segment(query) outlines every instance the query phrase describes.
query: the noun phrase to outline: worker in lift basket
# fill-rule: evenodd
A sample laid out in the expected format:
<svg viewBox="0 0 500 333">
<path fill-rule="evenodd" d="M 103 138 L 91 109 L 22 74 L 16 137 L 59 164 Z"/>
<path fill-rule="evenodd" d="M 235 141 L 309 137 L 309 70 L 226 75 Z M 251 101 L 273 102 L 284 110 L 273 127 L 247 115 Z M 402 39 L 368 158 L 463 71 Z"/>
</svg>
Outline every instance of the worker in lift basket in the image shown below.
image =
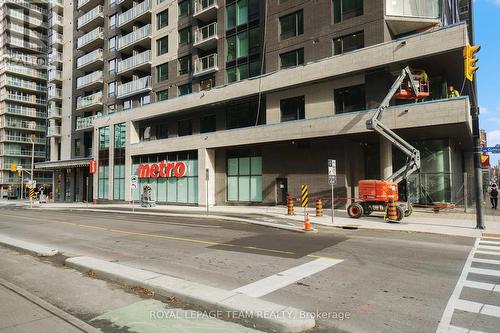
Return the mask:
<svg viewBox="0 0 500 333">
<path fill-rule="evenodd" d="M 448 88 L 448 98 L 460 97 L 460 93 L 456 90 L 455 89 L 453 85 L 450 85 Z"/>
</svg>

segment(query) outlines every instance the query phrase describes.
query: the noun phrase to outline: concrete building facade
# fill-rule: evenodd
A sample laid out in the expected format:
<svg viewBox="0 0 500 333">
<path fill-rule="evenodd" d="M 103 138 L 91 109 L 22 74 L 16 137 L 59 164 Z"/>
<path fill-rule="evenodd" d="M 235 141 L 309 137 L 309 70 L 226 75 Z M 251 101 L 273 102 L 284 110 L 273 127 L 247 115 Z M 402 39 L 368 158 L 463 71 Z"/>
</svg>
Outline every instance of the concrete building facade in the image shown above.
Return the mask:
<svg viewBox="0 0 500 333">
<path fill-rule="evenodd" d="M 54 92 L 52 88 L 47 86 L 47 47 L 49 26 L 48 21 L 48 1 L 21 1 L 5 0 L 0 3 L 0 134 L 0 197 L 6 198 L 26 197 L 26 182 L 32 177 L 29 173 L 31 169 L 32 159 L 36 162 L 47 160 L 47 98 L 51 98 Z M 36 172 L 33 178 L 41 185 L 49 186 L 52 182 L 50 173 Z"/>
<path fill-rule="evenodd" d="M 385 96 L 400 70 L 406 66 L 427 71 L 430 79 L 430 97 L 417 103 L 392 100 L 381 121 L 421 150 L 423 168 L 400 187 L 415 202 L 460 202 L 464 172 L 471 170 L 471 125 L 468 86 L 464 85 L 461 98 L 447 98 L 448 85 L 460 87 L 464 81 L 462 50 L 470 41 L 470 27 L 459 20 L 458 1 L 448 8 L 449 1 L 399 1 L 327 0 L 323 1 L 203 0 L 102 1 L 82 0 L 65 6 L 64 11 L 76 23 L 91 12 L 99 13 L 85 26 L 64 27 L 64 57 L 67 44 L 93 33 L 96 37 L 86 44 L 67 47 L 74 61 L 68 69 L 63 64 L 63 83 L 62 160 L 39 164 L 39 168 L 58 168 L 66 192 L 56 197 L 66 200 L 127 201 L 140 199 L 143 187 L 149 184 L 156 202 L 163 203 L 206 205 L 254 204 L 259 205 L 285 204 L 287 194 L 298 195 L 301 184 L 308 184 L 312 197 L 329 197 L 330 191 L 326 173 L 328 159 L 337 159 L 336 206 L 344 205 L 357 196 L 357 182 L 361 179 L 382 179 L 404 163 L 406 157 L 366 127 L 365 123 Z M 182 161 L 185 170 L 173 177 L 166 167 Z M 138 190 L 131 191 L 130 177 L 140 176 Z M 85 56 L 94 64 L 79 68 L 78 60 Z M 92 176 L 88 171 L 91 159 L 97 162 L 97 172 Z M 147 166 L 153 174 L 142 173 Z M 65 113 L 69 120 L 65 130 Z"/>
</svg>

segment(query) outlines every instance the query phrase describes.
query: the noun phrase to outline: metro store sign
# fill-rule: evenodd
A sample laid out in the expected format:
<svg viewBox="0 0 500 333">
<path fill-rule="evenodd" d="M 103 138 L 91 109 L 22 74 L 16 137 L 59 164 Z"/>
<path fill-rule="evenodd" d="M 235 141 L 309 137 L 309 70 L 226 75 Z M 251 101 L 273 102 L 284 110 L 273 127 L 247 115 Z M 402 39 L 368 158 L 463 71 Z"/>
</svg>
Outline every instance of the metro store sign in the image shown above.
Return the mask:
<svg viewBox="0 0 500 333">
<path fill-rule="evenodd" d="M 138 178 L 168 178 L 173 177 L 180 178 L 186 176 L 187 167 L 186 163 L 182 162 L 168 162 L 164 160 L 164 161 L 158 163 L 146 164 L 139 164 L 138 169 Z"/>
</svg>

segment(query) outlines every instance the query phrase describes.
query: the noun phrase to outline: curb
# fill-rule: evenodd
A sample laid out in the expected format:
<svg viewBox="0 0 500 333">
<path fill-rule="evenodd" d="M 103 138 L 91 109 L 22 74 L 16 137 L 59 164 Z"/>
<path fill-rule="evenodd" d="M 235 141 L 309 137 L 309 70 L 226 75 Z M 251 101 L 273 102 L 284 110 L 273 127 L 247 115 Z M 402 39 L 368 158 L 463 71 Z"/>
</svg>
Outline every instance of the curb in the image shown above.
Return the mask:
<svg viewBox="0 0 500 333">
<path fill-rule="evenodd" d="M 294 333 L 304 331 L 315 327 L 315 320 L 310 313 L 294 308 L 251 297 L 241 293 L 216 288 L 153 272 L 129 267 L 119 264 L 89 257 L 82 256 L 65 259 L 66 265 L 81 271 L 94 271 L 98 277 L 110 280 L 119 283 L 129 285 L 138 285 L 144 288 L 151 289 L 156 293 L 169 297 L 173 296 L 190 304 L 213 311 L 222 311 L 229 314 L 244 315 L 248 316 L 247 320 L 259 327 L 270 328 L 283 333 Z"/>
<path fill-rule="evenodd" d="M 303 233 L 305 232 L 302 228 L 298 227 L 267 222 L 254 220 L 221 215 L 210 215 L 194 214 L 172 213 L 150 212 L 138 212 L 115 210 L 111 209 L 79 208 L 68 208 L 64 209 L 60 208 L 42 208 L 49 210 L 59 210 L 88 211 L 110 213 L 130 214 L 143 215 L 163 216 L 182 217 L 196 218 L 207 219 L 221 219 L 231 221 L 243 222 L 251 224 L 280 229 L 295 232 Z"/>
<path fill-rule="evenodd" d="M 19 287 L 1 278 L 0 279 L 0 285 L 8 289 L 31 302 L 42 308 L 57 317 L 61 319 L 84 332 L 92 333 L 103 332 L 64 311 L 43 300 L 38 297 Z"/>
<path fill-rule="evenodd" d="M 4 245 L 11 248 L 24 252 L 27 252 L 33 255 L 40 257 L 48 257 L 57 255 L 59 253 L 58 250 L 53 249 L 49 247 L 44 246 L 25 241 L 12 238 L 4 235 L 0 235 L 0 244 Z"/>
</svg>

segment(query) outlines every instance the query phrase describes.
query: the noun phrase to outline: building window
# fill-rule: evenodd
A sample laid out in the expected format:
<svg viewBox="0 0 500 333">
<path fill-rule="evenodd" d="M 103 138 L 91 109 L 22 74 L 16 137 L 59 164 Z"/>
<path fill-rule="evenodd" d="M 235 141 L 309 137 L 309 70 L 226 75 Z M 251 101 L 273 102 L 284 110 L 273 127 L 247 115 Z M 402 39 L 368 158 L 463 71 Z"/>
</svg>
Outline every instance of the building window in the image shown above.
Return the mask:
<svg viewBox="0 0 500 333">
<path fill-rule="evenodd" d="M 182 120 L 178 122 L 178 136 L 183 136 L 192 135 L 192 122 L 189 118 L 188 120 Z"/>
<path fill-rule="evenodd" d="M 301 10 L 282 17 L 280 17 L 280 39 L 282 40 L 297 36 L 303 34 L 303 11 Z"/>
<path fill-rule="evenodd" d="M 281 118 L 281 122 L 291 121 L 295 120 L 304 119 L 305 117 L 305 97 L 300 95 L 299 97 L 295 97 L 281 100 L 280 103 Z"/>
<path fill-rule="evenodd" d="M 168 63 L 166 63 L 156 66 L 157 76 L 157 81 L 158 83 L 163 81 L 168 80 Z"/>
<path fill-rule="evenodd" d="M 107 106 L 107 108 L 108 114 L 112 114 L 116 112 L 116 104 L 111 104 Z"/>
<path fill-rule="evenodd" d="M 247 57 L 254 54 L 258 54 L 260 51 L 260 32 L 259 28 L 255 28 L 240 32 L 232 36 L 228 36 L 226 39 L 227 56 L 226 61 L 232 61 L 238 58 Z"/>
<path fill-rule="evenodd" d="M 108 61 L 108 70 L 111 75 L 115 74 L 116 70 L 117 60 L 115 59 L 113 59 Z"/>
<path fill-rule="evenodd" d="M 185 0 L 181 2 L 180 2 L 178 6 L 179 6 L 179 17 L 183 17 L 188 16 L 191 14 L 191 0 Z"/>
<path fill-rule="evenodd" d="M 165 10 L 161 12 L 156 15 L 157 23 L 157 30 L 159 30 L 167 26 L 168 26 L 169 21 L 168 20 L 168 9 Z"/>
<path fill-rule="evenodd" d="M 356 111 L 366 110 L 366 106 L 365 85 L 356 85 L 358 86 L 344 87 L 346 88 L 335 89 L 334 93 L 335 113 L 338 114 Z"/>
<path fill-rule="evenodd" d="M 109 127 L 103 127 L 99 129 L 99 155 L 98 178 L 98 199 L 108 199 L 109 177 L 109 146 L 110 140 Z"/>
<path fill-rule="evenodd" d="M 140 97 L 139 101 L 139 105 L 142 106 L 149 104 L 150 104 L 151 100 L 150 95 L 146 95 L 141 97 Z"/>
<path fill-rule="evenodd" d="M 179 33 L 178 39 L 179 37 L 179 45 L 189 45 L 191 42 L 191 27 L 188 27 L 181 30 L 179 30 L 178 35 Z"/>
<path fill-rule="evenodd" d="M 215 77 L 209 77 L 211 78 L 204 79 L 200 81 L 200 90 L 209 90 L 215 86 Z"/>
<path fill-rule="evenodd" d="M 103 127 L 99 129 L 99 149 L 101 150 L 110 148 L 109 147 L 109 140 L 110 142 L 109 133 L 109 127 Z"/>
<path fill-rule="evenodd" d="M 227 68 L 226 72 L 227 74 L 227 79 L 229 83 L 232 82 L 238 81 L 252 77 L 260 75 L 260 60 L 255 60 L 249 63 L 244 63 L 233 67 Z"/>
<path fill-rule="evenodd" d="M 132 100 L 125 100 L 123 103 L 123 110 L 128 110 L 132 108 Z"/>
<path fill-rule="evenodd" d="M 227 201 L 252 202 L 262 202 L 262 157 L 240 157 L 238 158 L 229 158 L 227 163 Z"/>
<path fill-rule="evenodd" d="M 304 64 L 304 49 L 302 48 L 300 49 L 299 49 L 284 53 L 280 55 L 280 59 L 281 67 L 282 69 L 286 68 L 293 67 Z"/>
<path fill-rule="evenodd" d="M 116 36 L 114 36 L 108 39 L 108 48 L 110 52 L 115 51 L 116 47 L 116 43 L 117 39 Z"/>
<path fill-rule="evenodd" d="M 178 73 L 179 75 L 190 74 L 192 69 L 192 65 L 191 56 L 189 55 L 178 59 L 178 64 L 179 68 Z"/>
<path fill-rule="evenodd" d="M 116 25 L 116 15 L 112 15 L 110 16 L 109 17 L 109 27 L 110 29 L 114 29 Z"/>
<path fill-rule="evenodd" d="M 168 52 L 168 36 L 166 36 L 157 40 L 157 55 L 159 56 Z"/>
<path fill-rule="evenodd" d="M 259 18 L 259 10 L 260 0 L 239 0 L 226 7 L 226 31 L 234 28 L 237 26 L 250 22 Z"/>
<path fill-rule="evenodd" d="M 160 91 L 156 93 L 156 101 L 159 102 L 165 100 L 169 99 L 168 98 L 168 90 L 162 90 L 164 91 Z"/>
<path fill-rule="evenodd" d="M 200 133 L 204 133 L 215 132 L 216 130 L 216 115 L 208 115 L 210 116 L 205 116 L 200 118 Z"/>
<path fill-rule="evenodd" d="M 358 32 L 335 39 L 334 38 L 333 43 L 334 55 L 338 55 L 344 53 L 363 48 L 364 46 L 364 32 Z"/>
<path fill-rule="evenodd" d="M 251 126 L 255 126 L 257 122 L 257 124 L 263 124 L 263 116 L 266 112 L 264 107 L 261 108 L 258 121 L 257 120 L 258 102 L 252 101 L 229 105 L 227 108 L 226 117 L 226 128 L 229 129 L 239 128 Z M 261 104 L 264 106 L 265 103 Z"/>
<path fill-rule="evenodd" d="M 114 125 L 114 152 L 113 185 L 113 200 L 125 200 L 125 157 L 126 135 L 126 123 L 121 123 Z"/>
<path fill-rule="evenodd" d="M 75 156 L 80 156 L 81 152 L 81 140 L 78 138 L 74 140 L 74 146 L 75 152 Z"/>
<path fill-rule="evenodd" d="M 110 8 L 114 6 L 116 4 L 116 0 L 109 0 L 109 6 Z"/>
<path fill-rule="evenodd" d="M 111 97 L 115 96 L 116 90 L 116 81 L 111 81 L 113 82 L 108 83 L 108 96 Z"/>
<path fill-rule="evenodd" d="M 192 86 L 189 82 L 188 84 L 180 85 L 178 88 L 178 92 L 179 92 L 178 96 L 182 96 L 184 95 L 191 94 L 192 92 Z"/>
<path fill-rule="evenodd" d="M 336 23 L 355 17 L 363 15 L 363 0 L 333 0 L 333 22 Z"/>
</svg>

